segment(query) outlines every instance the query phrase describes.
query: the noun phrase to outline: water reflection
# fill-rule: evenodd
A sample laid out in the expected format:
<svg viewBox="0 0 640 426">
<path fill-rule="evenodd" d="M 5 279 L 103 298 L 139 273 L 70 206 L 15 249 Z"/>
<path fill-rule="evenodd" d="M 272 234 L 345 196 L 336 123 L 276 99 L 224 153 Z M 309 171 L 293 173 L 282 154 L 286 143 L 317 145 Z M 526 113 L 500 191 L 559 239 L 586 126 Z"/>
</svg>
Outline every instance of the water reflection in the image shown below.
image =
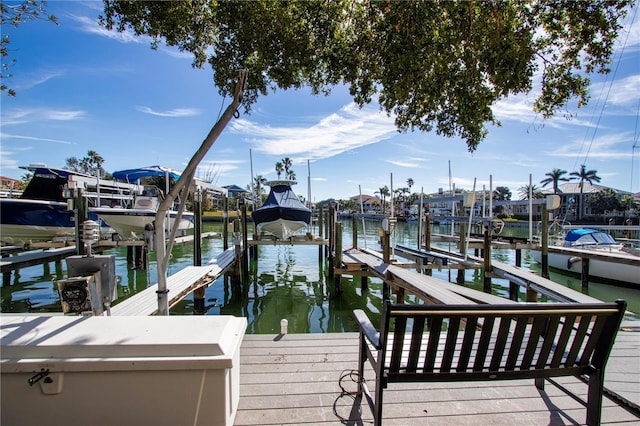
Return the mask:
<svg viewBox="0 0 640 426">
<path fill-rule="evenodd" d="M 208 315 L 231 315 L 247 317 L 249 325 L 248 333 L 278 334 L 280 330 L 280 319 L 287 318 L 289 333 L 316 333 L 356 331 L 357 327 L 352 314 L 353 309 L 363 309 L 375 324 L 379 321 L 382 302 L 382 281 L 370 277 L 363 283 L 360 277 L 342 276 L 343 294 L 334 294 L 334 282 L 328 275 L 326 260 L 319 261 L 319 248 L 315 246 L 259 246 L 258 260 L 249 262 L 249 275 L 243 283 L 229 274 L 220 278 L 206 288 L 204 296 L 204 313 Z M 11 284 L 1 288 L 1 312 L 62 312 L 55 284 L 56 279 L 66 276 L 66 271 L 49 271 L 41 266 L 33 266 L 11 276 Z M 119 301 L 138 293 L 157 281 L 154 253 L 150 254 L 150 270 L 128 269 L 126 262 L 126 248 L 115 248 L 104 253 L 116 255 L 117 297 Z M 579 279 L 552 272 L 551 279 L 578 291 L 583 291 L 593 297 L 608 301 L 623 298 L 629 302 L 629 310 L 640 312 L 640 291 L 590 282 L 588 290 L 582 290 Z M 379 249 L 379 221 L 356 221 L 359 247 Z M 394 242 L 412 248 L 417 246 L 418 227 L 416 223 L 397 223 Z M 174 247 L 168 273 L 172 274 L 193 263 L 193 251 L 191 245 Z M 202 248 L 204 262 L 218 255 L 224 249 L 221 239 L 204 240 Z M 195 311 L 193 294 L 171 308 L 171 315 L 193 315 Z M 483 288 L 482 270 L 468 270 L 463 274 L 465 285 L 479 290 Z M 492 258 L 508 264 L 516 264 L 513 250 L 492 250 Z M 492 279 L 492 294 L 508 297 L 509 285 L 506 280 Z M 430 272 L 435 277 L 455 283 L 458 272 L 445 269 Z M 343 246 L 351 245 L 353 232 L 351 219 L 343 222 Z M 540 273 L 540 267 L 523 250 L 522 265 Z M 221 232 L 221 224 L 206 222 L 204 232 Z M 450 234 L 450 226 L 433 227 L 432 233 Z M 441 242 L 438 247 L 454 250 L 456 245 Z M 528 229 L 504 232 L 528 234 Z M 416 302 L 416 298 L 408 297 L 407 302 Z M 520 289 L 520 298 L 525 297 Z"/>
</svg>

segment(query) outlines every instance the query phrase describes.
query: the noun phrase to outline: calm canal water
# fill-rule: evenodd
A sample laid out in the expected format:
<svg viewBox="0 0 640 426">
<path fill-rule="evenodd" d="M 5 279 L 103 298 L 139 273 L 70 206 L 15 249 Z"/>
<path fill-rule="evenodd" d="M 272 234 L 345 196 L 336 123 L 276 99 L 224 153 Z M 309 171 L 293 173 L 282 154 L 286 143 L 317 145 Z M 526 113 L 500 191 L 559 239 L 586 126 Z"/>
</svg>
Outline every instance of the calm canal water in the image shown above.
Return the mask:
<svg viewBox="0 0 640 426">
<path fill-rule="evenodd" d="M 246 317 L 249 323 L 247 334 L 279 333 L 281 319 L 287 318 L 289 333 L 317 333 L 357 331 L 352 313 L 353 309 L 363 309 L 375 323 L 378 319 L 382 301 L 382 281 L 370 277 L 368 290 L 361 290 L 359 277 L 343 276 L 343 294 L 333 295 L 334 282 L 328 277 L 326 261 L 318 261 L 318 246 L 280 246 L 258 246 L 258 263 L 250 263 L 248 283 L 238 286 L 228 277 L 221 277 L 205 290 L 205 311 L 207 315 L 233 315 Z M 52 265 L 50 274 L 42 265 L 20 270 L 19 276 L 12 276 L 11 285 L 1 287 L 0 310 L 4 313 L 58 313 L 62 311 L 54 280 L 66 277 L 66 269 L 58 278 Z M 118 301 L 143 290 L 157 281 L 155 254 L 151 254 L 149 270 L 128 269 L 126 262 L 126 248 L 117 248 L 104 252 L 116 256 L 117 292 Z M 631 311 L 640 313 L 640 291 L 591 282 L 586 294 L 605 301 L 610 301 L 620 298 L 627 300 Z M 379 249 L 378 236 L 381 222 L 368 220 L 364 224 L 358 220 L 359 247 Z M 394 237 L 395 243 L 411 247 L 417 247 L 418 224 L 414 223 L 398 223 Z M 193 264 L 193 248 L 189 245 L 174 247 L 168 274 L 174 274 L 183 267 Z M 219 238 L 203 241 L 203 263 L 221 252 L 224 244 Z M 194 315 L 192 294 L 171 310 L 171 315 Z M 582 292 L 579 279 L 552 272 L 550 279 Z M 467 271 L 465 275 L 466 285 L 481 290 L 483 285 L 481 271 Z M 492 250 L 493 259 L 515 265 L 515 253 L 511 250 Z M 492 293 L 508 297 L 508 281 L 492 279 Z M 457 271 L 434 270 L 432 276 L 455 282 Z M 345 245 L 352 243 L 351 219 L 343 222 L 343 240 Z M 521 265 L 540 273 L 539 267 L 524 250 Z M 222 223 L 204 223 L 204 231 L 221 232 Z M 433 233 L 450 234 L 450 226 L 435 226 Z M 513 231 L 523 236 L 529 235 L 527 229 Z"/>
</svg>

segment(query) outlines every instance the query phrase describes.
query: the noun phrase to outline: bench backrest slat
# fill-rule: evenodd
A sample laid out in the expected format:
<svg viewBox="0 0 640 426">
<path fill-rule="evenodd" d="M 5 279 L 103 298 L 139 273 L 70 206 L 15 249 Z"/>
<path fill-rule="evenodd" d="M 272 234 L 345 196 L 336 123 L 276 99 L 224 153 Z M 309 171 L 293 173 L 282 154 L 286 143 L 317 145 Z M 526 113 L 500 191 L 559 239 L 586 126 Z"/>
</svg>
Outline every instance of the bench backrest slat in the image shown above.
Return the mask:
<svg viewBox="0 0 640 426">
<path fill-rule="evenodd" d="M 520 353 L 523 342 L 527 321 L 527 317 L 518 317 L 516 323 L 516 327 L 511 342 L 507 360 L 506 365 L 506 370 L 512 370 L 514 369 Z"/>
<path fill-rule="evenodd" d="M 491 316 L 484 319 L 481 334 L 476 353 L 476 355 L 473 367 L 473 371 L 481 371 L 486 364 L 487 360 L 486 359 L 490 342 L 492 335 L 495 322 L 495 317 Z"/>
<path fill-rule="evenodd" d="M 449 319 L 449 324 L 447 332 L 446 339 L 442 361 L 440 371 L 446 372 L 450 371 L 454 356 L 458 337 L 458 333 L 460 326 L 460 317 L 454 317 Z"/>
<path fill-rule="evenodd" d="M 577 331 L 574 336 L 570 351 L 565 362 L 564 366 L 567 367 L 571 366 L 575 363 L 579 353 L 581 347 L 587 332 L 591 319 L 589 316 L 581 316 L 578 320 L 578 327 Z"/>
<path fill-rule="evenodd" d="M 385 304 L 382 324 L 391 331 L 390 342 L 380 333 L 382 348 L 379 357 L 389 378 L 393 381 L 406 374 L 416 380 L 423 375 L 446 374 L 462 374 L 466 377 L 496 377 L 529 371 L 532 377 L 539 377 L 543 370 L 557 370 L 561 368 L 572 374 L 592 366 L 602 369 L 611 349 L 616 330 L 619 325 L 626 306 L 624 302 L 582 305 L 578 304 L 545 304 L 541 303 L 510 305 L 398 305 Z"/>
<path fill-rule="evenodd" d="M 573 329 L 576 319 L 576 315 L 566 315 L 562 324 L 562 329 L 558 340 L 556 343 L 553 357 L 550 364 L 551 368 L 556 368 L 560 367 L 564 355 L 566 354 L 567 346 L 570 337 L 573 331 Z"/>
<path fill-rule="evenodd" d="M 416 372 L 419 359 L 422 340 L 424 334 L 425 318 L 422 316 L 414 319 L 414 323 L 412 333 L 410 350 L 409 351 L 407 365 L 407 372 Z"/>
<path fill-rule="evenodd" d="M 554 339 L 545 339 L 539 355 L 538 360 L 536 364 L 536 368 L 539 369 L 544 368 L 545 365 L 550 364 L 549 359 L 552 350 L 554 345 Z M 549 335 L 553 336 L 557 335 L 557 330 L 561 319 L 557 316 L 553 316 L 548 320 L 546 324 L 546 328 L 544 331 L 545 335 Z"/>
<path fill-rule="evenodd" d="M 508 321 L 500 321 L 498 334 L 494 351 L 492 357 L 490 366 L 490 370 L 494 371 L 498 369 L 502 361 L 503 354 L 506 347 L 507 340 L 509 336 L 509 329 L 510 325 Z"/>
<path fill-rule="evenodd" d="M 475 335 L 477 327 L 478 319 L 477 317 L 472 317 L 467 320 L 465 327 L 463 342 L 461 346 L 459 358 L 457 366 L 455 371 L 466 371 L 468 366 L 469 360 L 475 341 Z"/>
<path fill-rule="evenodd" d="M 422 369 L 426 372 L 433 372 L 436 359 L 437 355 L 437 351 L 432 348 L 437 348 L 439 343 L 443 321 L 442 317 L 429 318 L 430 330 L 427 347 L 428 347 L 425 358 L 424 369 Z"/>
</svg>

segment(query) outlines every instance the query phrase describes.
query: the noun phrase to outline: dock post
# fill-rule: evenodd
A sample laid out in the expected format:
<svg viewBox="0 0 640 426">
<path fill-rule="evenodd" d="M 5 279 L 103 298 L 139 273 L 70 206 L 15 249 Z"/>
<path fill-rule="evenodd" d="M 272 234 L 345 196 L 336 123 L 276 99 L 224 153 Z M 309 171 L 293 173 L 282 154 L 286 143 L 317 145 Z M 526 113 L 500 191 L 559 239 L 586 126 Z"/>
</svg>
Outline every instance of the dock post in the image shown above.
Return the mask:
<svg viewBox="0 0 640 426">
<path fill-rule="evenodd" d="M 466 223 L 462 221 L 460 223 L 460 234 L 459 243 L 460 245 L 459 250 L 462 255 L 466 258 Z M 465 281 L 465 268 L 457 269 L 457 283 L 462 285 Z"/>
<path fill-rule="evenodd" d="M 44 262 L 43 265 L 43 276 L 48 276 L 51 274 L 50 271 L 50 266 L 49 262 Z"/>
<path fill-rule="evenodd" d="M 430 242 L 431 238 L 431 228 L 430 215 L 427 213 L 425 216 L 425 227 L 424 244 L 425 248 L 427 251 L 431 250 Z"/>
<path fill-rule="evenodd" d="M 202 208 L 201 193 L 198 189 L 194 195 L 193 209 L 194 217 L 194 254 L 194 266 L 202 266 Z"/>
<path fill-rule="evenodd" d="M 242 248 L 243 252 L 242 263 L 242 271 L 243 277 L 248 277 L 248 236 L 247 213 L 247 208 L 246 204 L 243 200 L 241 203 L 242 233 Z"/>
<path fill-rule="evenodd" d="M 200 287 L 194 290 L 194 314 L 199 315 L 204 315 L 205 311 L 205 287 Z"/>
<path fill-rule="evenodd" d="M 131 268 L 133 268 L 134 262 L 133 250 L 133 246 L 129 245 L 126 246 L 127 254 L 127 265 Z"/>
<path fill-rule="evenodd" d="M 335 247 L 334 268 L 341 268 L 342 264 L 342 259 L 341 261 L 342 253 L 342 222 L 335 222 Z M 342 289 L 341 274 L 337 273 L 334 273 L 334 287 L 336 294 L 342 294 Z"/>
<path fill-rule="evenodd" d="M 334 275 L 335 237 L 335 213 L 334 215 L 335 207 L 332 203 L 329 207 L 328 220 L 328 224 L 327 228 L 328 232 L 328 238 L 329 242 L 328 247 L 328 255 L 329 277 L 333 279 Z"/>
<path fill-rule="evenodd" d="M 589 284 L 588 282 L 589 274 L 589 258 L 582 258 L 581 261 L 581 285 L 583 289 L 587 289 Z"/>
<path fill-rule="evenodd" d="M 87 216 L 88 206 L 87 204 L 88 200 L 83 195 L 83 190 L 80 188 L 76 188 L 76 197 L 74 201 L 75 225 L 75 240 L 76 252 L 78 255 L 82 255 L 87 254 L 83 243 L 82 242 L 82 223 L 87 220 Z"/>
<path fill-rule="evenodd" d="M 226 251 L 229 247 L 228 241 L 229 235 L 229 227 L 228 204 L 228 197 L 225 197 L 223 203 L 223 250 L 225 250 Z"/>
<path fill-rule="evenodd" d="M 548 248 L 549 226 L 549 216 L 546 204 L 542 204 L 542 221 L 541 225 L 542 229 L 541 236 L 541 274 L 543 278 L 549 279 L 548 258 Z"/>
<path fill-rule="evenodd" d="M 322 239 L 323 237 L 323 205 L 322 202 L 319 206 L 318 213 L 318 234 Z M 323 256 L 324 244 L 322 244 L 318 246 L 319 253 L 318 251 L 318 261 L 321 263 L 323 260 Z"/>
<path fill-rule="evenodd" d="M 509 299 L 517 302 L 519 297 L 519 286 L 517 283 L 510 281 L 509 284 Z M 521 258 L 522 260 L 521 249 L 516 248 L 515 253 L 515 266 L 520 267 L 521 265 Z"/>
<path fill-rule="evenodd" d="M 233 274 L 236 281 L 239 281 L 239 277 L 241 276 L 242 264 L 242 253 L 240 231 L 240 220 L 236 218 L 233 222 L 233 240 L 235 257 L 234 274 Z"/>
<path fill-rule="evenodd" d="M 487 293 L 491 293 L 491 279 L 490 275 L 491 271 L 491 239 L 488 227 L 485 227 L 484 234 L 484 249 L 483 247 L 484 254 L 483 261 L 484 259 L 483 287 L 483 291 Z"/>
<path fill-rule="evenodd" d="M 358 247 L 358 242 L 357 244 L 358 238 L 358 223 L 357 219 L 354 214 L 352 217 L 352 247 L 355 249 L 359 248 Z"/>
</svg>

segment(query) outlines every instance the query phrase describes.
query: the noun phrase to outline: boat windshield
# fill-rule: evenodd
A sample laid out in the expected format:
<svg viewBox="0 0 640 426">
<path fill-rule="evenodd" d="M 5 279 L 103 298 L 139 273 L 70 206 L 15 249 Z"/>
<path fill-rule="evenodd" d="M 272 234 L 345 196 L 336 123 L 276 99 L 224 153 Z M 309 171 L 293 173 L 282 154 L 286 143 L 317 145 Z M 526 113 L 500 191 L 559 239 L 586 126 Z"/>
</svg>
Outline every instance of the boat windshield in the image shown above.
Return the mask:
<svg viewBox="0 0 640 426">
<path fill-rule="evenodd" d="M 568 232 L 565 239 L 565 246 L 569 247 L 573 247 L 595 245 L 614 245 L 618 244 L 612 236 L 606 232 L 590 229 L 576 229 Z"/>
</svg>

